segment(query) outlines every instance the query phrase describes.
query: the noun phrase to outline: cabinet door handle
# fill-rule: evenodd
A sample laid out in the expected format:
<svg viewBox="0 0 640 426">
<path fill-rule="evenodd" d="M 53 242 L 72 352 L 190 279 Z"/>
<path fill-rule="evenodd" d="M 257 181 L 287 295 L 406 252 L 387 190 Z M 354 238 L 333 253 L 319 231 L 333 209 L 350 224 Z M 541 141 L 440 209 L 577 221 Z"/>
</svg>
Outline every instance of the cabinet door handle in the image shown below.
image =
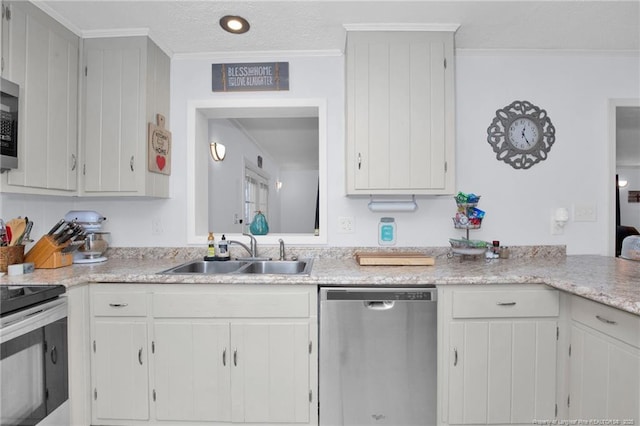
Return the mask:
<svg viewBox="0 0 640 426">
<path fill-rule="evenodd" d="M 142 353 L 143 349 L 141 347 L 138 352 L 138 360 L 140 365 L 143 365 Z"/>
<path fill-rule="evenodd" d="M 234 365 L 235 366 L 237 366 L 237 349 L 234 349 L 233 359 Z"/>
<path fill-rule="evenodd" d="M 121 308 L 126 307 L 129 305 L 126 303 L 110 303 L 109 306 L 115 308 Z"/>
<path fill-rule="evenodd" d="M 457 366 L 458 362 L 458 353 L 457 348 L 454 348 L 454 361 L 453 365 L 456 366 Z"/>
<path fill-rule="evenodd" d="M 131 156 L 130 163 L 130 168 L 133 173 L 134 170 L 134 156 Z"/>
<path fill-rule="evenodd" d="M 226 366 L 226 354 L 227 350 L 225 347 L 223 351 L 222 358 L 223 366 Z"/>
<path fill-rule="evenodd" d="M 516 302 L 497 302 L 497 305 L 500 306 L 515 306 L 516 304 Z"/>
<path fill-rule="evenodd" d="M 76 170 L 77 164 L 77 160 L 75 154 L 73 154 L 71 155 L 72 161 L 72 165 L 71 170 L 74 171 Z"/>
<path fill-rule="evenodd" d="M 362 169 L 361 168 L 361 161 L 362 163 L 361 155 L 362 154 L 358 153 L 357 162 L 358 160 L 358 170 Z"/>
<path fill-rule="evenodd" d="M 599 315 L 595 315 L 596 318 L 602 322 L 613 325 L 617 324 L 617 322 L 615 321 L 604 318 Z"/>
<path fill-rule="evenodd" d="M 50 352 L 50 358 L 53 365 L 57 364 L 58 358 L 57 350 L 56 346 L 53 346 Z"/>
</svg>

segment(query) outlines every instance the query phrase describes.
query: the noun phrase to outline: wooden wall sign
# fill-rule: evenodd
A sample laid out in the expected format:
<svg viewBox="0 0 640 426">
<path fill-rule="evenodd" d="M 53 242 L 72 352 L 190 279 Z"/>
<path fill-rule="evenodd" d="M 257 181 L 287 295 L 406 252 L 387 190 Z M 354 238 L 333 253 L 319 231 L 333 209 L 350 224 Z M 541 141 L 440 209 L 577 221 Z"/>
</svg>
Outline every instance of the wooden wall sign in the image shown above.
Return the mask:
<svg viewBox="0 0 640 426">
<path fill-rule="evenodd" d="M 212 90 L 215 92 L 235 92 L 258 91 L 282 91 L 289 90 L 289 62 L 266 62 L 264 63 L 244 63 L 222 64 L 212 64 Z"/>
<path fill-rule="evenodd" d="M 640 190 L 638 191 L 634 190 L 630 190 L 628 193 L 628 202 L 631 203 L 640 203 Z"/>
<path fill-rule="evenodd" d="M 171 175 L 171 132 L 165 129 L 165 117 L 161 114 L 156 114 L 157 125 L 150 123 L 148 125 L 148 170 L 151 172 L 168 175 Z"/>
</svg>

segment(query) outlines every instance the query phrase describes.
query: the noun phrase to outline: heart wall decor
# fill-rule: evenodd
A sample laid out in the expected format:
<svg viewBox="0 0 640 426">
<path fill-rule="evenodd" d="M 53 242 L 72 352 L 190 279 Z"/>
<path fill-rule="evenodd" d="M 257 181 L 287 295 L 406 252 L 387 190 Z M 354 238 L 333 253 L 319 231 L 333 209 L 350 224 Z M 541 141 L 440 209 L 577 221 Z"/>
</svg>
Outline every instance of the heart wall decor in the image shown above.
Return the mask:
<svg viewBox="0 0 640 426">
<path fill-rule="evenodd" d="M 171 175 L 171 132 L 165 129 L 165 118 L 162 114 L 157 114 L 157 125 L 149 122 L 148 129 L 148 168 L 150 172 L 168 175 Z"/>
</svg>

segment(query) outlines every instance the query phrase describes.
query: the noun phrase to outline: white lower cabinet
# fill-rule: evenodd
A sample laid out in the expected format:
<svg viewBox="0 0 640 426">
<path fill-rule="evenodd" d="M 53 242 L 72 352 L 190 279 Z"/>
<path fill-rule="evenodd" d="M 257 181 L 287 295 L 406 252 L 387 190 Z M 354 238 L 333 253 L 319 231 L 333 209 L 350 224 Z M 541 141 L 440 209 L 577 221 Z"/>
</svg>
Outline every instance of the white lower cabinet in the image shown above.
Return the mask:
<svg viewBox="0 0 640 426">
<path fill-rule="evenodd" d="M 94 420 L 99 422 L 105 419 L 138 420 L 149 420 L 147 351 L 147 322 L 138 322 L 126 319 L 114 318 L 99 318 L 94 321 L 94 382 Z"/>
<path fill-rule="evenodd" d="M 92 288 L 90 292 L 91 326 L 92 424 L 108 424 L 115 419 L 126 423 L 132 420 L 149 420 L 149 388 L 148 347 L 147 294 L 138 290 L 121 292 L 119 288 L 112 286 L 104 289 Z"/>
<path fill-rule="evenodd" d="M 559 306 L 558 292 L 539 285 L 533 286 L 446 286 L 440 289 L 439 302 L 442 337 L 440 344 L 441 375 L 440 392 L 440 424 L 530 424 L 536 419 L 552 420 L 556 418 L 557 344 Z"/>
<path fill-rule="evenodd" d="M 101 284 L 92 288 L 92 330 L 96 346 L 93 358 L 93 384 L 97 395 L 93 405 L 93 425 L 168 424 L 271 424 L 317 424 L 317 323 L 316 286 L 268 286 L 218 285 L 209 287 L 184 285 L 149 285 Z M 102 317 L 101 307 L 122 316 L 116 318 Z M 113 348 L 102 353 L 100 349 L 107 345 Z M 130 315 L 145 314 L 140 320 Z"/>
<path fill-rule="evenodd" d="M 309 408 L 313 396 L 309 378 L 310 356 L 312 345 L 309 337 L 311 324 L 300 322 L 287 323 L 268 321 L 267 322 L 231 323 L 231 346 L 233 350 L 231 369 L 232 417 L 233 422 L 264 423 L 309 423 L 311 417 Z"/>
<path fill-rule="evenodd" d="M 212 421 L 231 421 L 229 324 L 212 322 L 170 321 L 156 320 L 154 324 L 154 374 L 155 380 L 154 393 L 156 409 L 157 420 Z"/>
<path fill-rule="evenodd" d="M 594 424 L 639 424 L 640 417 L 640 317 L 594 302 L 573 295 L 571 302 L 571 343 L 569 356 L 570 372 L 570 393 L 567 399 L 570 419 L 578 419 L 604 422 L 609 421 L 620 423 L 590 423 Z"/>
</svg>

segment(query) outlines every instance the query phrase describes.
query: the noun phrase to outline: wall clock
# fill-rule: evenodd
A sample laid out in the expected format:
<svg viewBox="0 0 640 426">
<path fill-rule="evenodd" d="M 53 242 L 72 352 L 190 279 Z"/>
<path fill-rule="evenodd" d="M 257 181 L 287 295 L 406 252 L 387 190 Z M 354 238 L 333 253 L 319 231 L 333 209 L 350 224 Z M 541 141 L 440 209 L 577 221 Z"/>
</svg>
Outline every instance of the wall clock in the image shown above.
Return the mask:
<svg viewBox="0 0 640 426">
<path fill-rule="evenodd" d="M 509 105 L 496 111 L 496 115 L 487 131 L 487 141 L 492 147 L 497 159 L 509 164 L 516 169 L 528 169 L 541 161 L 545 160 L 555 140 L 555 129 L 545 110 L 538 107 L 527 101 L 514 101 Z"/>
</svg>

